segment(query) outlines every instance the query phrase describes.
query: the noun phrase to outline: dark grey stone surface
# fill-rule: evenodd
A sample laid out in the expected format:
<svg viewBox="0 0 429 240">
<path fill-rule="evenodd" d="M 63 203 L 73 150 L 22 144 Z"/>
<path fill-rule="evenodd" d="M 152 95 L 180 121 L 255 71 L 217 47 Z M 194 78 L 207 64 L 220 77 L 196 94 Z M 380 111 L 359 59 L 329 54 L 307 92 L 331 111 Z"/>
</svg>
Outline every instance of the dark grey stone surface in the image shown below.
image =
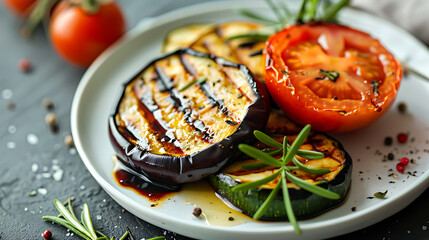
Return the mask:
<svg viewBox="0 0 429 240">
<path fill-rule="evenodd" d="M 126 211 L 113 200 L 96 182 L 88 172 L 74 149 L 70 150 L 64 143 L 64 138 L 70 131 L 70 110 L 73 94 L 85 70 L 67 64 L 58 57 L 52 48 L 42 28 L 38 29 L 30 40 L 19 35 L 20 20 L 11 15 L 1 5 L 0 10 L 0 94 L 7 88 L 13 93 L 10 99 L 0 98 L 0 239 L 41 239 L 41 233 L 47 229 L 51 230 L 55 239 L 79 239 L 71 234 L 64 228 L 41 220 L 42 215 L 56 215 L 57 211 L 53 204 L 54 197 L 64 200 L 71 196 L 75 196 L 74 207 L 80 206 L 85 202 L 89 205 L 95 227 L 109 236 L 120 236 L 129 227 L 136 239 L 165 235 L 169 239 L 188 239 L 152 225 L 139 219 Z M 334 239 L 429 239 L 429 230 L 423 230 L 425 226 L 429 227 L 429 191 L 427 191 L 405 209 L 381 222 L 365 229 L 339 237 Z M 195 0 L 178 1 L 122 0 L 118 2 L 123 6 L 130 28 L 143 18 L 160 14 L 179 7 L 199 2 Z M 51 98 L 55 104 L 53 112 L 57 115 L 60 128 L 57 134 L 52 133 L 43 121 L 48 111 L 42 106 L 43 98 Z M 18 70 L 17 63 L 22 57 L 32 60 L 34 70 L 29 73 L 23 73 Z M 55 181 L 50 174 L 55 173 L 58 167 L 64 171 L 61 181 Z M 38 193 L 34 196 L 29 196 L 29 192 L 36 191 L 41 188 L 48 190 L 46 196 Z M 33 133 L 38 139 L 37 144 L 30 144 L 27 139 Z M 13 110 L 8 110 L 8 105 L 12 102 L 16 105 Z M 31 168 L 37 165 L 38 170 Z"/>
</svg>

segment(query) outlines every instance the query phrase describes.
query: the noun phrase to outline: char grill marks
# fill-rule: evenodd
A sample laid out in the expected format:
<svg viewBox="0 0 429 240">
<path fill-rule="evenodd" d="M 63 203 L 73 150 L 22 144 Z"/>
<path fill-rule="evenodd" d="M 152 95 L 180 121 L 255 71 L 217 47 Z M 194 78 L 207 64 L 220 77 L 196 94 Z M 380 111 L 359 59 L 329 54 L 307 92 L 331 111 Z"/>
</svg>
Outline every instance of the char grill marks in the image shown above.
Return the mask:
<svg viewBox="0 0 429 240">
<path fill-rule="evenodd" d="M 236 131 L 247 111 L 248 106 L 254 101 L 255 97 L 245 76 L 238 67 L 224 66 L 210 59 L 183 54 L 179 56 L 173 55 L 152 64 L 127 86 L 116 117 L 117 126 L 123 129 L 122 134 L 133 142 L 137 142 L 139 147 L 157 154 L 167 153 L 174 156 L 180 156 L 192 154 L 212 144 L 222 140 Z M 204 75 L 206 81 L 183 88 Z"/>
<path fill-rule="evenodd" d="M 261 52 L 265 45 L 264 42 L 254 40 L 256 39 L 247 38 L 228 40 L 229 37 L 241 34 L 241 33 L 258 32 L 262 27 L 262 25 L 239 22 L 232 22 L 230 23 L 219 25 L 203 35 L 196 41 L 190 45 L 190 47 L 202 52 L 204 52 L 219 56 L 233 62 L 241 63 L 245 65 L 255 74 L 257 78 L 261 80 L 263 79 L 262 56 L 254 53 Z"/>
</svg>

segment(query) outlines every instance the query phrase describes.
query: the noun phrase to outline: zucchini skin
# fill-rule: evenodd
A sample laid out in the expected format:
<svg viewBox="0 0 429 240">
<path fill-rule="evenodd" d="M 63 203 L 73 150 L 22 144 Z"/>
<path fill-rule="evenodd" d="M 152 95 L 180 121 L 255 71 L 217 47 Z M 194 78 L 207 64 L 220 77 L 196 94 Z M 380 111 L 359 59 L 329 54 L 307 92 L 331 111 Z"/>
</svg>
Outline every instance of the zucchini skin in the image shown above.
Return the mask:
<svg viewBox="0 0 429 240">
<path fill-rule="evenodd" d="M 252 75 L 246 66 L 227 61 L 216 56 L 203 53 L 187 48 L 184 48 L 164 55 L 154 60 L 148 64 L 138 73 L 123 85 L 122 92 L 108 119 L 108 128 L 110 140 L 119 160 L 128 167 L 141 174 L 150 182 L 160 185 L 174 186 L 189 182 L 197 181 L 216 172 L 229 161 L 236 158 L 238 152 L 237 145 L 243 142 L 250 142 L 254 140 L 253 135 L 253 131 L 259 129 L 263 129 L 268 119 L 270 109 L 267 91 L 264 85 L 254 80 Z M 121 100 L 123 98 L 126 86 L 130 83 L 148 68 L 158 61 L 170 56 L 186 54 L 198 57 L 209 58 L 220 65 L 232 67 L 240 69 L 246 77 L 256 97 L 255 101 L 249 106 L 246 114 L 237 131 L 219 142 L 212 144 L 208 147 L 198 152 L 189 155 L 181 156 L 173 156 L 166 154 L 155 154 L 140 148 L 129 141 L 119 132 L 115 117 L 118 112 Z"/>
<path fill-rule="evenodd" d="M 331 182 L 324 182 L 317 185 L 341 195 L 338 200 L 333 200 L 324 198 L 302 189 L 298 190 L 289 188 L 289 194 L 291 199 L 292 207 L 296 218 L 301 220 L 315 217 L 325 212 L 342 204 L 347 196 L 351 181 L 352 171 L 352 160 L 350 156 L 344 149 L 342 145 L 337 140 L 338 148 L 344 151 L 345 157 L 344 167 L 336 177 Z M 220 172 L 219 174 L 209 176 L 208 180 L 218 194 L 222 197 L 241 210 L 245 214 L 249 216 L 253 216 L 259 207 L 270 194 L 271 190 L 265 189 L 254 189 L 247 191 L 240 191 L 232 192 L 231 188 L 239 184 L 229 176 Z M 260 220 L 288 220 L 285 209 L 281 189 L 268 209 Z"/>
</svg>

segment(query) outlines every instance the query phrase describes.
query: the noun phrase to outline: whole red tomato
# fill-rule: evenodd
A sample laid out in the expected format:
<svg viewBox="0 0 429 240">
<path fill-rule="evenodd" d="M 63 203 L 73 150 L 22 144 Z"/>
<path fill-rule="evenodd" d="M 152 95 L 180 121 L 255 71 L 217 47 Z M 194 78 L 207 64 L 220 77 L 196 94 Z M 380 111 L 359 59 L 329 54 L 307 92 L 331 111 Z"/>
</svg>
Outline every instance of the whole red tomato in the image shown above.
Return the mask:
<svg viewBox="0 0 429 240">
<path fill-rule="evenodd" d="M 23 17 L 27 17 L 30 12 L 32 8 L 36 1 L 37 0 L 3 0 L 3 2 L 8 9 L 18 16 Z"/>
<path fill-rule="evenodd" d="M 320 22 L 309 23 L 291 26 L 270 37 L 264 50 L 265 64 L 265 80 L 270 93 L 281 109 L 293 120 L 303 125 L 311 124 L 314 129 L 321 131 L 333 131 L 337 132 L 355 130 L 371 123 L 383 115 L 387 110 L 394 100 L 402 77 L 402 72 L 400 64 L 389 51 L 384 48 L 380 42 L 367 34 L 351 28 L 335 24 Z"/>
<path fill-rule="evenodd" d="M 74 4 L 70 5 L 71 1 L 63 1 L 58 4 L 54 11 L 50 22 L 49 33 L 52 44 L 59 55 L 67 61 L 79 66 L 87 67 L 108 47 L 122 36 L 126 30 L 126 23 L 122 12 L 118 5 L 113 1 L 100 5 L 95 13 L 90 13 L 83 9 L 81 5 L 77 4 L 73 1 Z"/>
</svg>

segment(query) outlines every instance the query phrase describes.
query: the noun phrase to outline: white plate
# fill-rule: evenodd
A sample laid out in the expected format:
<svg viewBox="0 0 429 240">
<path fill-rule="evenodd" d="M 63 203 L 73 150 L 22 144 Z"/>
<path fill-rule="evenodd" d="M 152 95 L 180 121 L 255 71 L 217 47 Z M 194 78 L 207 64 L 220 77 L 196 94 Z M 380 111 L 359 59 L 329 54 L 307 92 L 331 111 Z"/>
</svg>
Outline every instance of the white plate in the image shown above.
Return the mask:
<svg viewBox="0 0 429 240">
<path fill-rule="evenodd" d="M 423 150 L 428 148 L 429 124 L 429 114 L 427 106 L 429 99 L 429 84 L 413 75 L 404 76 L 396 102 L 387 114 L 371 126 L 352 133 L 335 135 L 343 144 L 354 160 L 351 192 L 343 205 L 318 217 L 299 222 L 304 234 L 298 237 L 288 222 L 255 222 L 229 227 L 208 225 L 191 217 L 192 207 L 184 203 L 179 194 L 175 204 L 164 204 L 159 208 L 151 208 L 147 200 L 131 191 L 118 186 L 112 176 L 113 163 L 111 159 L 114 152 L 109 141 L 107 130 L 107 119 L 122 84 L 131 77 L 152 59 L 160 55 L 159 51 L 166 33 L 174 28 L 188 24 L 206 22 L 217 22 L 240 19 L 235 10 L 244 7 L 266 14 L 270 12 L 263 1 L 230 1 L 226 2 L 209 2 L 177 10 L 144 22 L 130 32 L 116 45 L 96 60 L 83 77 L 77 89 L 73 102 L 71 119 L 72 131 L 77 149 L 86 167 L 102 187 L 123 207 L 137 216 L 153 224 L 180 234 L 196 238 L 219 239 L 271 239 L 275 238 L 292 239 L 317 239 L 331 237 L 353 231 L 373 224 L 397 212 L 410 203 L 429 186 L 429 153 Z M 424 71 L 429 76 L 428 69 L 421 64 L 429 62 L 429 53 L 422 44 L 406 32 L 384 20 L 356 10 L 346 9 L 340 15 L 341 22 L 370 33 L 377 38 L 401 60 L 408 60 L 409 64 Z M 416 163 L 407 165 L 406 171 L 416 172 L 417 177 L 406 174 L 398 174 L 398 180 L 388 176 L 390 168 L 395 170 L 395 165 L 402 156 L 413 158 Z M 383 141 L 386 136 L 395 137 L 398 132 L 407 132 L 414 141 L 401 145 L 395 142 L 393 147 L 384 146 Z M 402 115 L 395 109 L 399 101 L 405 101 L 408 107 L 408 114 Z M 375 192 L 389 190 L 386 199 L 366 199 Z M 396 155 L 395 161 L 382 162 L 383 157 L 375 152 L 386 154 L 391 151 Z M 356 207 L 356 211 L 352 212 L 351 207 Z"/>
</svg>

